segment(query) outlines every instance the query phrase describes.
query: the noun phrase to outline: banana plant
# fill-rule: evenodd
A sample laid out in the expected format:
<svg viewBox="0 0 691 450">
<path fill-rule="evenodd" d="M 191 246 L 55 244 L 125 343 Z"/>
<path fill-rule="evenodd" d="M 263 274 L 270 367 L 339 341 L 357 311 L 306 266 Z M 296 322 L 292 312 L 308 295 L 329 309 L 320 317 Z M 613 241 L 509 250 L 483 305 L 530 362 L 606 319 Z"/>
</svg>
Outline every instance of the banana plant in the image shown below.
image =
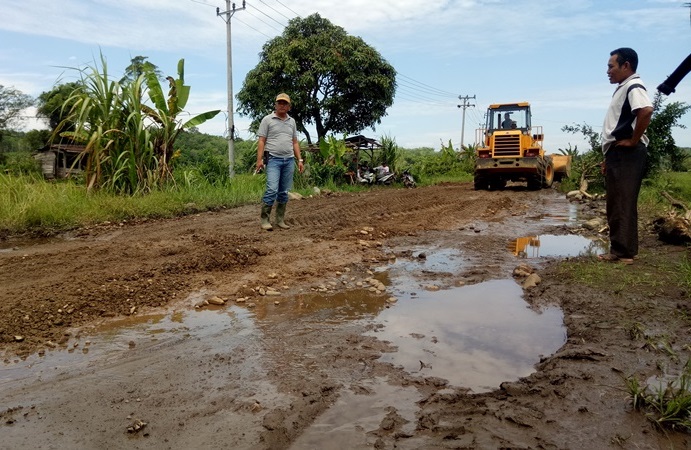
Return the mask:
<svg viewBox="0 0 691 450">
<path fill-rule="evenodd" d="M 166 179 L 170 173 L 170 163 L 175 156 L 174 144 L 179 134 L 185 129 L 197 126 L 216 116 L 221 110 L 209 111 L 199 114 L 184 122 L 178 119 L 178 115 L 183 111 L 188 101 L 191 87 L 184 84 L 184 59 L 180 59 L 177 66 L 178 78 L 166 77 L 170 88 L 165 96 L 164 91 L 154 70 L 150 67 L 144 73 L 149 96 L 155 108 L 150 107 L 146 105 L 142 105 L 143 112 L 156 123 L 158 127 L 152 128 L 153 150 L 159 162 L 160 179 Z"/>
<path fill-rule="evenodd" d="M 332 165 L 343 165 L 343 157 L 348 149 L 345 143 L 345 135 L 343 139 L 337 139 L 332 135 L 324 139 L 320 139 L 319 144 L 319 149 L 321 157 L 325 164 Z"/>
</svg>

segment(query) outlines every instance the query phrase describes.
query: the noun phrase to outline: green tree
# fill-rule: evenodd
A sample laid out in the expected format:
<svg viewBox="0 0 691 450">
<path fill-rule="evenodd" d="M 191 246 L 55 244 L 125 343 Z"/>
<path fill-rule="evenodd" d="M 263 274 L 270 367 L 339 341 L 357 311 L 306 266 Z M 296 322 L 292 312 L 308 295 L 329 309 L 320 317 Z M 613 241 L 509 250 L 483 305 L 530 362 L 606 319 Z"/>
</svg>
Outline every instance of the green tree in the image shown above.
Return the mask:
<svg viewBox="0 0 691 450">
<path fill-rule="evenodd" d="M 308 144 L 313 142 L 306 125 L 315 125 L 318 142 L 329 134 L 352 134 L 380 123 L 388 107 L 392 105 L 396 87 L 395 70 L 376 50 L 368 45 L 359 37 L 349 36 L 343 28 L 334 25 L 317 14 L 303 18 L 292 19 L 282 34 L 265 44 L 260 55 L 260 63 L 247 74 L 242 87 L 237 96 L 239 103 L 238 112 L 252 118 L 255 131 L 263 116 L 271 112 L 276 94 L 283 91 L 290 95 L 293 103 L 290 114 L 296 121 L 298 130 L 305 134 Z"/>
<path fill-rule="evenodd" d="M 34 101 L 31 97 L 12 87 L 6 87 L 0 84 L 0 140 L 2 140 L 3 135 L 21 116 L 21 111 L 33 105 Z"/>
<path fill-rule="evenodd" d="M 47 119 L 51 130 L 54 130 L 58 125 L 62 123 L 67 116 L 71 108 L 72 104 L 66 104 L 67 99 L 71 97 L 75 91 L 79 89 L 81 84 L 77 82 L 71 82 L 54 86 L 51 91 L 41 93 L 37 100 L 37 117 Z M 74 131 L 74 124 L 70 123 L 63 123 L 63 131 Z"/>
<path fill-rule="evenodd" d="M 163 74 L 156 65 L 146 60 L 149 58 L 145 56 L 137 56 L 132 58 L 129 66 L 125 69 L 125 73 L 123 77 L 120 81 L 121 84 L 132 82 L 142 75 L 148 72 L 153 72 L 157 78 L 163 78 Z"/>
<path fill-rule="evenodd" d="M 602 152 L 601 133 L 596 131 L 586 123 L 581 124 L 569 125 L 562 127 L 562 131 L 574 134 L 582 134 L 587 141 L 590 148 L 582 154 L 576 154 L 572 160 L 572 170 L 570 178 L 574 180 L 574 187 L 577 189 L 581 187 L 581 183 L 586 182 L 593 188 L 600 191 L 604 189 L 604 175 L 602 174 L 601 165 L 604 159 Z M 562 154 L 568 154 L 570 151 L 561 151 Z"/>
<path fill-rule="evenodd" d="M 691 107 L 681 102 L 674 102 L 663 106 L 664 102 L 660 93 L 657 93 L 653 103 L 655 112 L 646 133 L 650 140 L 648 148 L 648 174 L 652 175 L 664 169 L 668 169 L 674 171 L 680 171 L 684 169 L 684 161 L 687 155 L 676 144 L 672 134 L 673 127 L 685 128 L 686 126 L 678 121 Z"/>
</svg>

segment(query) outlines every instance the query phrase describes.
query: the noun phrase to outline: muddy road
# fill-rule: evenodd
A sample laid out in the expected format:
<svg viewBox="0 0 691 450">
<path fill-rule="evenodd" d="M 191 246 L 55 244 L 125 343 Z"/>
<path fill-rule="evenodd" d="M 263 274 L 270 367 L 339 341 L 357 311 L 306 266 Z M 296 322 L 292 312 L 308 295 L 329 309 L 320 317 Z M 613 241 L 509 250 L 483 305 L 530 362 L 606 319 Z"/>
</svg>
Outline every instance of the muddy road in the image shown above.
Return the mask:
<svg viewBox="0 0 691 450">
<path fill-rule="evenodd" d="M 660 430 L 639 411 L 632 411 L 622 379 L 634 374 L 645 378 L 675 371 L 689 358 L 688 292 L 670 283 L 652 282 L 634 290 L 625 289 L 631 278 L 664 280 L 670 264 L 677 262 L 687 250 L 663 246 L 646 233 L 640 260 L 635 265 L 618 268 L 603 287 L 581 286 L 571 282 L 566 258 L 598 266 L 592 255 L 602 250 L 602 237 L 583 230 L 582 222 L 600 215 L 604 204 L 572 204 L 554 190 L 530 191 L 518 187 L 495 192 L 475 192 L 470 184 L 453 184 L 415 189 L 375 189 L 367 193 L 326 195 L 289 202 L 287 220 L 291 230 L 260 231 L 258 206 L 196 214 L 172 220 L 106 224 L 45 239 L 10 238 L 0 242 L 0 334 L 4 362 L 0 366 L 0 448 L 146 449 L 233 449 L 650 448 L 691 448 L 687 433 Z M 573 254 L 563 249 L 551 257 L 544 247 L 521 252 L 516 238 L 542 236 L 580 237 L 589 242 Z M 631 329 L 649 330 L 647 336 L 667 336 L 668 352 L 659 351 L 632 336 Z M 527 263 L 542 279 L 537 286 L 525 289 L 513 269 Z"/>
</svg>

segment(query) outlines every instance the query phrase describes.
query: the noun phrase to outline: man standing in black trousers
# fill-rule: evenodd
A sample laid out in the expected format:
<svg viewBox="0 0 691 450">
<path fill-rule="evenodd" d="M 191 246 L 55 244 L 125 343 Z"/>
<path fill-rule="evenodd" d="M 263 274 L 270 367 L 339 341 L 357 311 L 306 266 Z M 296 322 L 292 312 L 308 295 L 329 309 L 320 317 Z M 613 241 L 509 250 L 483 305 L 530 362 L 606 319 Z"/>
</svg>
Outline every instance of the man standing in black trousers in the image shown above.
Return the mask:
<svg viewBox="0 0 691 450">
<path fill-rule="evenodd" d="M 618 84 L 613 96 L 603 124 L 602 139 L 602 148 L 604 155 L 603 169 L 605 173 L 605 179 L 607 198 L 606 208 L 610 240 L 610 253 L 598 256 L 601 261 L 617 262 L 632 264 L 638 252 L 638 218 L 637 201 L 646 165 L 648 137 L 643 134 L 650 123 L 653 111 L 653 106 L 644 84 L 637 73 L 638 54 L 632 48 L 619 48 L 610 53 L 607 73 L 611 84 Z"/>
</svg>

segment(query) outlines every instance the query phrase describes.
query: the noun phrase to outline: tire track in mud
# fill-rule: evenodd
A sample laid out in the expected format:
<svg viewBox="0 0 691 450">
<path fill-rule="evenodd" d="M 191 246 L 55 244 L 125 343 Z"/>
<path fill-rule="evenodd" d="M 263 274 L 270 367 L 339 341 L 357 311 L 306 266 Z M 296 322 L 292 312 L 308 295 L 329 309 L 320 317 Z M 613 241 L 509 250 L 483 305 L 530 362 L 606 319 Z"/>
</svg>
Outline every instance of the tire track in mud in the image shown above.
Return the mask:
<svg viewBox="0 0 691 450">
<path fill-rule="evenodd" d="M 471 216 L 477 214 L 478 209 L 487 206 L 484 200 L 478 202 L 479 198 L 486 196 L 495 197 L 501 194 L 489 192 L 477 193 L 463 184 L 442 187 L 430 187 L 423 190 L 413 189 L 396 189 L 373 193 L 342 195 L 334 196 L 334 201 L 328 204 L 315 204 L 311 198 L 304 202 L 291 202 L 292 215 L 287 222 L 306 228 L 322 227 L 345 228 L 360 225 L 367 225 L 379 228 L 390 233 L 395 233 L 400 228 L 405 227 L 408 234 L 411 227 L 422 230 L 427 229 L 443 229 L 457 224 L 460 216 Z M 406 224 L 395 224 L 403 220 Z"/>
</svg>

